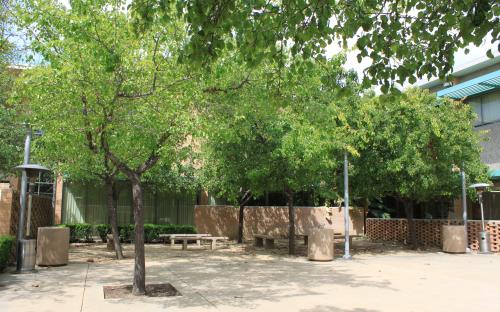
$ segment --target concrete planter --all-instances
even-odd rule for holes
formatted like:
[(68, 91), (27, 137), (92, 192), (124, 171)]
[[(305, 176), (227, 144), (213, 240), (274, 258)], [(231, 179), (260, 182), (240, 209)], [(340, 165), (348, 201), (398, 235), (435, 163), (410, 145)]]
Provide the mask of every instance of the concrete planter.
[(334, 257), (334, 229), (313, 229), (308, 234), (308, 259), (316, 261), (332, 261)]
[(442, 247), (444, 252), (453, 253), (465, 253), (467, 246), (467, 237), (465, 227), (462, 225), (442, 225)]
[(55, 227), (38, 227), (36, 264), (40, 266), (51, 266), (66, 265), (68, 261), (70, 233), (69, 228)]

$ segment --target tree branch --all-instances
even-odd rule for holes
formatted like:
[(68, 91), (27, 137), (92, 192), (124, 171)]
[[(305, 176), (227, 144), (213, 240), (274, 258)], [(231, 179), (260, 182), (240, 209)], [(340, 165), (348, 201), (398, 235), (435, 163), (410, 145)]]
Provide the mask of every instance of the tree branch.
[(228, 93), (229, 91), (233, 91), (241, 88), (245, 85), (250, 83), (250, 80), (248, 74), (241, 82), (236, 85), (231, 86), (227, 88), (222, 88), (214, 86), (203, 89), (203, 92), (208, 93), (220, 93), (218, 92)]

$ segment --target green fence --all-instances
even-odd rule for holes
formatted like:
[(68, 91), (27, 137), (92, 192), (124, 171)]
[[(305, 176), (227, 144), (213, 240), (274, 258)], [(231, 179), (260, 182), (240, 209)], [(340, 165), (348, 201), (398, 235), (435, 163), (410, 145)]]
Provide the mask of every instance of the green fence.
[[(106, 194), (105, 187), (102, 185), (65, 182), (63, 187), (62, 218), (62, 223), (88, 223), (93, 224), (108, 223), (108, 217), (106, 203)], [(145, 187), (144, 194), (145, 223), (164, 224), (193, 224), (194, 205), (196, 204), (196, 194), (189, 192), (153, 191)], [(119, 195), (117, 208), (118, 212), (118, 224), (121, 225), (133, 223), (132, 204), (132, 194), (130, 184), (123, 183), (118, 185)]]

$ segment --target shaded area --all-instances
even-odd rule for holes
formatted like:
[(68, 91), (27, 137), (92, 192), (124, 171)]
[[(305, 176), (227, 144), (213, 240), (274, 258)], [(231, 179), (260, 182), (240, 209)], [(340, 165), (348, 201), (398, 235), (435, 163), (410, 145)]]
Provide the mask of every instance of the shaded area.
[[(146, 296), (151, 297), (162, 297), (179, 296), (183, 295), (174, 287), (169, 283), (165, 283), (161, 284), (146, 284)], [(120, 285), (118, 286), (103, 286), (104, 299), (127, 298), (132, 298), (136, 297), (132, 294), (133, 285)]]

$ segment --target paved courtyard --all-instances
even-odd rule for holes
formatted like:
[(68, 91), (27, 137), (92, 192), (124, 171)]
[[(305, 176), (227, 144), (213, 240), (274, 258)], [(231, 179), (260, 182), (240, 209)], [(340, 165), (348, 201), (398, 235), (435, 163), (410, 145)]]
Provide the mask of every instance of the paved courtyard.
[[(355, 242), (358, 251), (351, 261), (342, 260), (339, 254), (335, 261), (324, 263), (307, 261), (304, 256), (292, 257), (286, 256), (284, 247), (272, 251), (256, 250), (251, 246), (237, 246), (233, 244), (213, 252), (192, 246), (190, 250), (184, 251), (164, 245), (146, 245), (147, 261), (147, 283), (169, 282), (181, 292), (182, 296), (165, 298), (103, 299), (103, 285), (131, 284), (133, 265), (133, 247), (128, 244), (125, 249), (128, 259), (121, 261), (112, 260), (112, 253), (106, 251), (104, 244), (71, 248), (70, 265), (61, 267), (39, 268), (37, 273), (17, 275), (8, 272), (0, 275), (0, 312), (51, 312), (56, 311), (73, 312), (86, 311), (90, 312), (163, 311), (316, 311), (320, 312), (333, 311), (365, 312), (386, 311), (500, 311), (500, 255), (451, 255), (435, 251), (415, 252), (396, 247), (388, 249), (366, 248), (359, 242)], [(303, 246), (298, 252), (304, 254)]]

